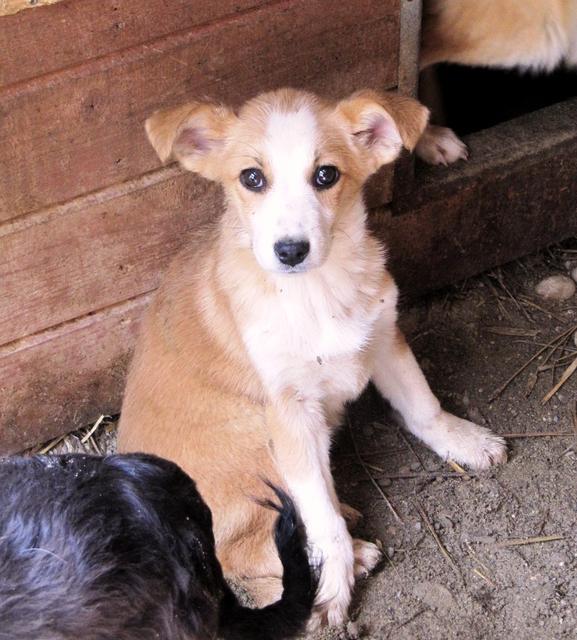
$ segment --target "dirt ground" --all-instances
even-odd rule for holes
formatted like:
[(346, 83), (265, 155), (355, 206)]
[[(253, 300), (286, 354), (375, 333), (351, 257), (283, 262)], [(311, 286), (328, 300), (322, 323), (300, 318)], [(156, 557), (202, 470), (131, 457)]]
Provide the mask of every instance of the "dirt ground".
[[(335, 451), (334, 468), (341, 497), (366, 515), (357, 536), (381, 541), (390, 561), (360, 586), (349, 631), (365, 638), (404, 640), (495, 639), (513, 637), (519, 640), (577, 638), (577, 426), (574, 415), (577, 392), (577, 373), (543, 406), (542, 399), (577, 355), (574, 337), (577, 326), (577, 296), (563, 303), (546, 302), (534, 294), (534, 285), (543, 277), (577, 266), (577, 254), (557, 248), (471, 280), (456, 288), (428, 297), (402, 311), (402, 324), (434, 390), (448, 409), (509, 437), (510, 460), (506, 465), (482, 474), (461, 476), (400, 429), (373, 389), (352, 408), (350, 430), (346, 427)], [(495, 391), (545, 344), (572, 327), (566, 340), (562, 340), (559, 349), (546, 349), (494, 400)], [(508, 542), (546, 536), (563, 536), (562, 540), (507, 546)], [(402, 520), (396, 518), (372, 483), (378, 482)], [(537, 369), (565, 356), (557, 368), (536, 374)], [(324, 633), (319, 638), (342, 638), (348, 634)], [(539, 437), (544, 431), (570, 435)], [(361, 467), (352, 439), (366, 467)]]
[[(402, 308), (402, 324), (430, 382), (446, 408), (508, 436), (510, 462), (485, 473), (464, 475), (447, 465), (403, 431), (372, 388), (350, 410), (350, 423), (344, 427), (334, 451), (334, 471), (341, 498), (365, 514), (357, 536), (381, 542), (388, 558), (373, 575), (359, 584), (352, 610), (352, 621), (345, 630), (326, 630), (313, 638), (327, 640), (355, 637), (402, 640), (496, 639), (513, 637), (517, 640), (577, 638), (577, 372), (543, 405), (542, 399), (577, 356), (577, 295), (564, 302), (545, 301), (534, 293), (535, 284), (546, 276), (577, 267), (577, 240), (496, 270)], [(114, 428), (107, 426), (98, 435), (101, 450), (113, 448)], [(542, 348), (542, 352), (499, 394), (496, 390)], [(381, 490), (399, 517), (388, 507)]]

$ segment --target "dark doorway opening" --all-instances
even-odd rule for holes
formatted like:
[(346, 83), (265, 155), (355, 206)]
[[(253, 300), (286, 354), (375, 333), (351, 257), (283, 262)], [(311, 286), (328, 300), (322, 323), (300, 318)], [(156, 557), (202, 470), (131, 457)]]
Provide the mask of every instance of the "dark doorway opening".
[(438, 93), (440, 100), (434, 120), (451, 128), (460, 136), (491, 127), (497, 124), (570, 98), (577, 96), (577, 70), (559, 69), (552, 73), (532, 73), (513, 70), (490, 69), (448, 64), (441, 64), (435, 69)]

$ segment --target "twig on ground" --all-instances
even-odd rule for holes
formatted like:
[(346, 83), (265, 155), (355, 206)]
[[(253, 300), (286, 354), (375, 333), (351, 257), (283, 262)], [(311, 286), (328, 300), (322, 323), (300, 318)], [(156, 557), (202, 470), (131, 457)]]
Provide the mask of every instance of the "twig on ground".
[(421, 457), (413, 447), (409, 440), (404, 433), (401, 427), (398, 428), (398, 433), (401, 438), (405, 443), (413, 455), (417, 460), (421, 466), (424, 471), (428, 471)]
[[(428, 611), (430, 610), (427, 608), (422, 608), (413, 615), (399, 625), (395, 630), (396, 631), (406, 626)], [(386, 637), (388, 638), (390, 634)]]
[(89, 441), (93, 449), (97, 454), (98, 455), (102, 455), (102, 454), (101, 450), (96, 441), (94, 437), (91, 435), (89, 439)]
[(550, 318), (553, 318), (559, 321), (563, 322), (566, 320), (561, 317), (547, 309), (537, 304), (533, 301), (525, 296), (522, 295), (518, 298), (526, 305), (536, 309), (546, 315)]
[(573, 332), (577, 329), (577, 325), (575, 325), (554, 338), (548, 343), (540, 349), (520, 367), (489, 397), (489, 402), (492, 402), (503, 393), (516, 378), (534, 361), (543, 353), (548, 349), (555, 346), (556, 344), (560, 342), (569, 334)]
[(496, 585), (493, 581), (492, 581), (478, 569), (477, 568), (473, 568), (472, 572), (481, 578), (488, 584), (495, 589)]
[(458, 568), (454, 560), (444, 545), (441, 540), (430, 521), (427, 515), (417, 499), (414, 499), (414, 503), (421, 517), (436, 543), (440, 551), (444, 557), (451, 565), (457, 573), (459, 573)]
[(371, 482), (389, 509), (393, 515), (399, 522), (404, 522), (400, 516), (385, 493), (371, 473), (367, 465), (360, 456), (354, 436), (349, 416), (347, 417), (348, 429), (355, 454), (359, 463), (365, 472)]
[[(528, 340), (518, 339), (514, 343), (521, 344), (527, 344), (533, 346), (545, 346), (549, 347), (551, 343), (544, 343), (539, 341), (533, 340)], [(577, 348), (570, 346), (557, 346), (556, 348), (568, 353), (569, 354), (573, 354), (577, 353)]]
[(552, 542), (566, 539), (564, 535), (549, 535), (547, 536), (539, 536), (527, 538), (519, 539), (513, 539), (501, 541), (496, 543), (496, 546), (501, 547), (513, 547), (534, 544)]
[[(555, 352), (556, 356), (553, 362), (553, 367), (551, 370), (551, 384), (555, 384), (557, 369), (560, 365), (561, 358), (563, 357), (563, 353), (567, 350), (568, 345), (571, 340), (572, 336), (570, 333), (557, 347)], [(556, 352), (560, 350), (560, 354)], [(545, 361), (543, 364), (546, 365)]]
[(448, 458), (447, 463), (457, 474), (461, 476), (465, 476), (468, 475), (465, 469), (460, 465), (454, 461)]
[(501, 301), (501, 297), (499, 295), (489, 277), (486, 281), (497, 302), (497, 304), (502, 314), (510, 320), (511, 320), (511, 315)]
[(411, 472), (391, 474), (383, 474), (380, 478), (393, 480), (402, 479), (418, 479), (455, 478), (474, 477), (476, 474), (471, 475), (467, 473), (463, 474), (462, 472), (453, 472), (433, 471), (421, 472), (415, 471), (417, 472)]
[(513, 295), (504, 282), (501, 270), (497, 268), (496, 276), (494, 276), (501, 287), (517, 308), (525, 317), (530, 323), (534, 324), (535, 320), (530, 316), (524, 307), (514, 295)]
[(66, 436), (65, 434), (54, 439), (47, 444), (37, 452), (40, 455), (44, 455), (48, 453), (62, 441)]
[(542, 365), (537, 368), (537, 372), (541, 373), (551, 369), (555, 369), (559, 367), (560, 364), (568, 361), (575, 357), (575, 351), (572, 351), (571, 353), (561, 356), (552, 364)]
[(558, 391), (567, 381), (577, 369), (577, 357), (573, 361), (565, 370), (558, 381), (549, 392), (545, 395), (541, 401), (542, 405), (546, 404)]
[[(374, 449), (370, 451), (365, 451), (361, 454), (363, 458), (375, 456), (384, 456), (382, 457), (392, 456), (398, 454), (405, 453), (409, 450), (404, 447), (402, 448), (392, 448)], [(354, 452), (350, 453), (339, 453), (338, 458), (345, 458), (356, 457), (356, 454)]]
[(102, 413), (91, 428), (87, 432), (81, 440), (80, 443), (84, 444), (88, 441), (98, 428), (106, 418), (110, 418), (110, 416), (104, 415)]
[(467, 541), (465, 544), (465, 547), (467, 551), (471, 558), (481, 566), (487, 573), (491, 573), (490, 569), (483, 563), (473, 549), (470, 542)]
[(364, 461), (364, 463), (368, 468), (373, 470), (379, 473), (384, 473), (384, 469), (375, 465), (373, 465)]
[(550, 432), (545, 432), (509, 433), (499, 434), (503, 437), (507, 439), (522, 438), (528, 438), (551, 437), (563, 437), (575, 435), (571, 432), (564, 432), (548, 431)]
[(538, 379), (538, 371), (536, 372), (530, 372), (527, 379), (527, 383), (525, 393), (525, 397), (528, 398), (530, 397), (537, 383)]
[(540, 330), (534, 329), (528, 329), (517, 327), (507, 327), (491, 326), (487, 326), (484, 330), (492, 334), (503, 336), (524, 337), (536, 337), (540, 332)]

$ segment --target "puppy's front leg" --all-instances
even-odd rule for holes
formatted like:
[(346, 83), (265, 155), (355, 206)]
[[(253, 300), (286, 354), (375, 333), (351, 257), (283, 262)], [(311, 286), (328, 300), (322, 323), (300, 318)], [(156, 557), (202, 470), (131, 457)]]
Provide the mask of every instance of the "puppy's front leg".
[(376, 337), (376, 345), (372, 379), (379, 390), (402, 416), (408, 429), (444, 459), (450, 459), (473, 468), (481, 469), (506, 460), (506, 448), (504, 440), (489, 430), (444, 411), (429, 386), (412, 352), (400, 330), (383, 318), (379, 332)]
[(268, 410), (267, 421), (272, 437), (275, 459), (304, 522), (313, 560), (322, 562), (320, 583), (316, 602), (322, 619), (332, 625), (339, 624), (346, 620), (355, 574), (362, 564), (367, 572), (378, 562), (380, 555), (378, 548), (370, 543), (352, 540), (340, 511), (330, 468), (330, 429), (326, 423), (320, 401), (303, 398), (297, 393), (287, 392), (273, 402)]

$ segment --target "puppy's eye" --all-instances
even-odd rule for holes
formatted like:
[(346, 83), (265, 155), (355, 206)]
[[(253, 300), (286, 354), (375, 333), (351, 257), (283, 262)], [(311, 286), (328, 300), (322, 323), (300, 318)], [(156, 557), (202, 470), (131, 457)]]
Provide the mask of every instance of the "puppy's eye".
[(239, 178), (242, 185), (249, 190), (257, 192), (263, 190), (266, 186), (266, 180), (262, 171), (257, 168), (250, 168), (242, 171)]
[(330, 165), (324, 165), (317, 168), (313, 176), (313, 186), (318, 189), (327, 189), (331, 187), (339, 180), (340, 174), (337, 167)]

